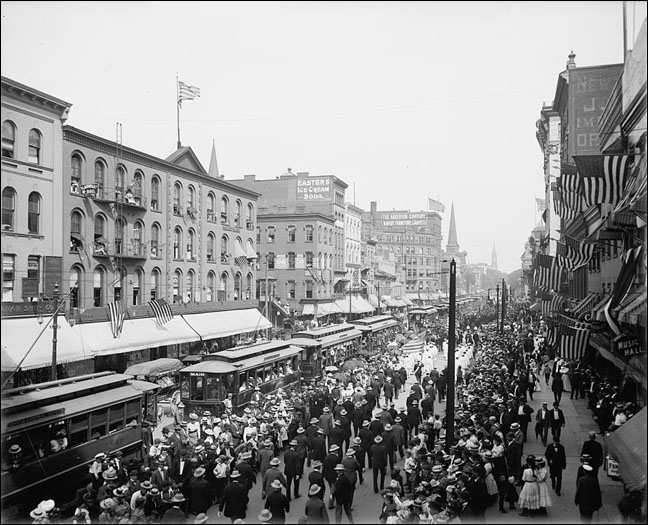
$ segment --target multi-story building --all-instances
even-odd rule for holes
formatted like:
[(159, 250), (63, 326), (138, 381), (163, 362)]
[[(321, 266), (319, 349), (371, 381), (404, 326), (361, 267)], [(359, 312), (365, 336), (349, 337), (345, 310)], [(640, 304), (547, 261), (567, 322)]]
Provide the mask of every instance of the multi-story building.
[[(229, 180), (234, 185), (260, 194), (257, 214), (259, 222), (257, 237), (259, 241), (259, 265), (270, 254), (275, 254), (275, 293), (280, 295), (282, 303), (287, 303), (291, 310), (301, 312), (304, 302), (333, 301), (335, 281), (341, 282), (346, 275), (344, 233), (346, 183), (332, 175), (310, 176), (308, 172), (293, 173), (289, 168), (286, 173), (274, 179), (257, 179), (255, 175), (245, 175), (243, 179)], [(311, 292), (313, 297), (305, 299)]]
[(362, 287), (361, 279), (362, 257), (362, 209), (350, 203), (346, 203), (345, 208), (344, 233), (345, 251), (345, 265), (347, 269), (346, 279), (348, 280), (347, 284), (347, 288), (356, 292), (360, 291)]
[(62, 128), (72, 104), (2, 76), (2, 248), (3, 270), (2, 292), (3, 314), (24, 309), (19, 303), (29, 304), (33, 300), (38, 301), (42, 293), (52, 297), (55, 283), (62, 283), (62, 255), (61, 234), (63, 218), (59, 211), (62, 207), (63, 191), (60, 182), (63, 175), (62, 144)]

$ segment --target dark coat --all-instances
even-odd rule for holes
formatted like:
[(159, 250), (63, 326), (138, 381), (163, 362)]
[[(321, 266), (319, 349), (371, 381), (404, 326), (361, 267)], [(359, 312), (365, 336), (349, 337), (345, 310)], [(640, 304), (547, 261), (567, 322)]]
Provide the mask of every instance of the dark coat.
[(590, 439), (583, 444), (581, 452), (581, 455), (588, 454), (592, 457), (591, 464), (594, 468), (599, 468), (603, 463), (603, 449), (602, 445), (598, 442)]
[(382, 444), (386, 449), (388, 454), (395, 450), (395, 437), (393, 429), (389, 431), (384, 431), (381, 435), (383, 439)]
[(220, 504), (219, 511), (223, 513), (226, 517), (233, 519), (239, 518), (244, 519), (246, 515), (246, 508), (248, 501), (248, 491), (242, 484), (237, 481), (234, 481), (226, 486), (224, 492), (223, 499)]
[(326, 505), (322, 499), (316, 496), (309, 498), (305, 506), (305, 514), (308, 520), (308, 524), (326, 524), (330, 523)]
[(326, 456), (326, 438), (319, 434), (313, 438), (312, 443), (312, 460), (319, 460), (323, 462)]
[(308, 478), (309, 487), (314, 484), (319, 485), (322, 489), (318, 494), (323, 500), (326, 488), (323, 474), (319, 471), (314, 470), (309, 473)]
[(566, 458), (565, 447), (559, 443), (557, 447), (554, 447), (554, 444), (550, 444), (545, 451), (545, 456), (547, 460), (549, 468), (551, 473), (556, 473), (566, 468)]
[(369, 429), (372, 433), (374, 437), (381, 434), (384, 430), (384, 426), (383, 422), (379, 419), (375, 419), (369, 424)]
[(385, 468), (387, 465), (387, 450), (385, 446), (381, 443), (376, 443), (370, 447), (369, 453), (372, 459), (372, 468), (376, 469)]
[(283, 460), (284, 460), (284, 473), (287, 478), (298, 474), (298, 469), (297, 465), (298, 457), (297, 452), (291, 448), (285, 452)]
[(256, 483), (256, 474), (253, 467), (248, 462), (244, 460), (236, 465), (235, 470), (239, 471), (241, 475), (240, 479), (240, 483), (248, 490), (252, 489), (252, 485)]
[(579, 506), (579, 509), (586, 512), (591, 511), (598, 511), (602, 505), (602, 498), (600, 486), (597, 478), (593, 472), (584, 475), (579, 479), (575, 496), (575, 505)]
[(322, 470), (324, 478), (331, 484), (335, 481), (336, 474), (334, 469), (338, 462), (338, 457), (336, 453), (329, 453), (326, 457), (323, 463), (323, 470)]
[(419, 426), (422, 421), (422, 417), (420, 409), (416, 406), (413, 406), (408, 409), (408, 422), (410, 427)]
[(286, 517), (286, 512), (290, 512), (290, 502), (285, 494), (280, 490), (275, 490), (273, 489), (267, 496), (264, 508), (267, 509), (272, 513), (271, 523), (285, 523)]
[(554, 409), (551, 409), (549, 415), (549, 423), (550, 427), (555, 428), (562, 426), (566, 423), (563, 411), (560, 409), (558, 409), (558, 419), (556, 419), (554, 413)]
[(190, 509), (194, 514), (205, 513), (211, 507), (212, 497), (212, 492), (208, 481), (203, 477), (199, 478), (195, 478), (189, 482), (189, 501)]
[(346, 475), (342, 474), (337, 477), (334, 485), (333, 494), (335, 500), (338, 505), (342, 504), (343, 505), (349, 502), (351, 497), (352, 488), (351, 483), (349, 479)]
[(185, 524), (187, 520), (187, 517), (183, 511), (178, 507), (172, 507), (165, 512), (162, 517), (161, 523), (176, 524)]

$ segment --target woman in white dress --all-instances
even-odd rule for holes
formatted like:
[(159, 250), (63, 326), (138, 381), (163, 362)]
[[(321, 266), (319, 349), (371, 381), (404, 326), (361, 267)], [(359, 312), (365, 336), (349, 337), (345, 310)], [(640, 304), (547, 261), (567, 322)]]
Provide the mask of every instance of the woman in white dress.
[(539, 514), (543, 516), (547, 516), (547, 507), (552, 506), (552, 502), (548, 486), (549, 472), (547, 468), (546, 461), (543, 457), (537, 459), (535, 472), (539, 490)]
[(562, 376), (564, 391), (567, 392), (571, 392), (572, 388), (570, 380), (570, 364), (568, 361), (564, 361), (559, 370)]
[(522, 510), (519, 516), (529, 516), (534, 517), (539, 509), (539, 489), (535, 472), (535, 456), (529, 455), (523, 471), (522, 478), (524, 485), (519, 495), (518, 504)]
[(491, 461), (492, 456), (492, 452), (490, 450), (486, 450), (481, 454), (484, 462), (485, 476), (485, 482), (490, 501), (492, 503), (496, 501), (499, 492), (497, 484), (492, 472), (493, 470), (493, 465)]

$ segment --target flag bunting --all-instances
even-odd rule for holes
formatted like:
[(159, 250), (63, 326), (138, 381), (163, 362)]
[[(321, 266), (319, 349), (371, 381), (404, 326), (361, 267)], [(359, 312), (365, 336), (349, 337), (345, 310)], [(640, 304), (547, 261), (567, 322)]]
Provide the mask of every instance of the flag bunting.
[(152, 309), (158, 323), (162, 325), (173, 319), (174, 316), (170, 305), (163, 299), (155, 299), (148, 302), (148, 304)]
[(106, 305), (107, 310), (110, 322), (111, 331), (114, 338), (118, 338), (122, 331), (126, 313), (126, 309), (125, 305), (123, 301), (115, 301)]
[(582, 192), (587, 206), (592, 206), (598, 204), (609, 204), (616, 205), (622, 196), (627, 176), (633, 164), (634, 156), (630, 155), (584, 155), (582, 156), (573, 156), (582, 185)]

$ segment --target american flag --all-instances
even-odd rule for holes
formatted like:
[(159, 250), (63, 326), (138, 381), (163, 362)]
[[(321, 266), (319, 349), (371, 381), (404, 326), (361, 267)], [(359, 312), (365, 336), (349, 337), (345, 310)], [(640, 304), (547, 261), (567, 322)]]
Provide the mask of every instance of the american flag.
[(622, 196), (626, 180), (634, 159), (633, 155), (585, 155), (583, 156), (574, 156), (578, 172), (582, 185), (582, 192), (587, 206), (606, 203), (614, 205), (618, 203)]
[(155, 299), (148, 302), (148, 306), (152, 309), (158, 323), (162, 325), (174, 318), (173, 313), (170, 305), (166, 301), (165, 299)]
[(589, 263), (594, 253), (595, 243), (583, 243), (569, 237), (565, 236), (566, 243), (557, 242), (557, 250), (556, 252), (558, 264), (571, 272)]
[(541, 300), (541, 308), (542, 314), (547, 315), (555, 315), (563, 310), (563, 305), (566, 300), (564, 296), (557, 294), (544, 292), (540, 291), (539, 297)]
[(106, 305), (106, 307), (110, 321), (110, 325), (112, 334), (114, 338), (118, 338), (122, 331), (126, 313), (126, 307), (124, 301), (115, 301)]
[(559, 348), (560, 356), (569, 360), (580, 360), (583, 356), (588, 345), (591, 331), (589, 329), (571, 328), (573, 327), (562, 326), (560, 330), (560, 339)]
[(182, 107), (182, 100), (192, 100), (200, 96), (200, 88), (187, 84), (181, 81), (178, 81), (178, 105)]
[(534, 263), (534, 287), (544, 291), (555, 290), (559, 290), (562, 271), (555, 258), (549, 255), (541, 254), (537, 254)]
[(582, 200), (575, 199), (572, 194), (568, 195), (569, 202), (578, 209), (569, 206), (558, 183), (552, 183), (553, 196), (554, 208), (557, 215), (566, 220), (572, 219), (578, 215), (581, 210), (580, 203)]
[(401, 348), (402, 353), (413, 353), (422, 352), (424, 347), (424, 341), (419, 339), (415, 339), (405, 343)]

